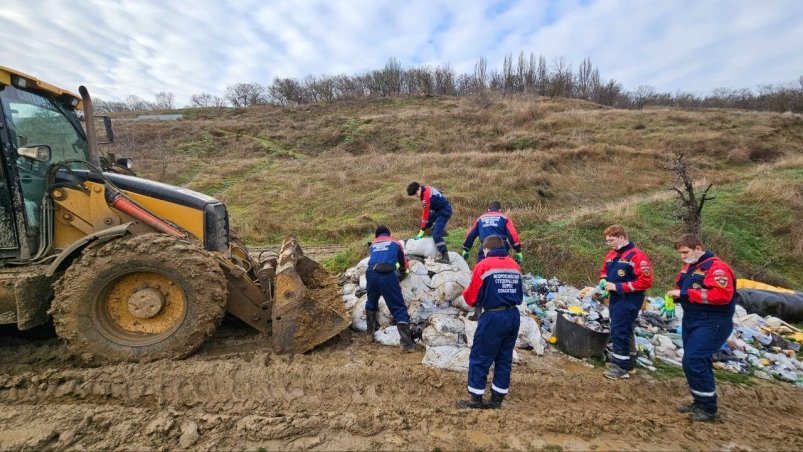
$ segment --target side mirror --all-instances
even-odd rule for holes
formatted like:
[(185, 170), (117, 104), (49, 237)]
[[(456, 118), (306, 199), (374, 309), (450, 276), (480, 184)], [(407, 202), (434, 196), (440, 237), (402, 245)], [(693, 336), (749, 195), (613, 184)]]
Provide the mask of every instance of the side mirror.
[(50, 161), (51, 157), (51, 150), (50, 146), (46, 145), (33, 145), (29, 146), (19, 147), (17, 150), (17, 154), (23, 157), (37, 161), (44, 162)]
[(114, 142), (114, 135), (111, 118), (109, 116), (101, 115), (95, 115), (94, 117), (97, 121), (97, 119), (101, 119), (103, 124), (103, 128), (105, 133), (105, 140), (100, 140), (97, 144), (110, 144)]

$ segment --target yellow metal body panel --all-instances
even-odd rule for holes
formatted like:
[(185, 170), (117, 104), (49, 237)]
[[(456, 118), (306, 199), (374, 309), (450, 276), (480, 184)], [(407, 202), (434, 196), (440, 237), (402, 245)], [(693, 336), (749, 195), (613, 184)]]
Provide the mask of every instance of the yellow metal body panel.
[(82, 109), (81, 97), (69, 91), (68, 91), (49, 84), (29, 75), (8, 67), (0, 66), (0, 84), (11, 85), (11, 76), (16, 75), (27, 80), (29, 88), (32, 88), (46, 91), (57, 96), (66, 95), (73, 97), (79, 101), (77, 108)]
[[(53, 197), (55, 206), (54, 219), (55, 226), (53, 245), (55, 249), (64, 249), (86, 235), (124, 223), (137, 220), (108, 206), (105, 199), (105, 185), (92, 182), (84, 182), (89, 191), (87, 194), (75, 189), (61, 188), (54, 190)], [(204, 233), (203, 211), (135, 193), (125, 192), (128, 196), (150, 212), (183, 228), (195, 236), (198, 240), (203, 241)]]

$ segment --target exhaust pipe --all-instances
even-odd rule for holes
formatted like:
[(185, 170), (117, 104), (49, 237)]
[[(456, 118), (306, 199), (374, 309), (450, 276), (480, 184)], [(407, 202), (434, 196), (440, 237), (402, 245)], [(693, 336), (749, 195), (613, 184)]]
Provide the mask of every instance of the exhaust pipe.
[(88, 89), (82, 85), (79, 88), (79, 92), (81, 96), (83, 105), (85, 129), (90, 158), (90, 162), (96, 166), (100, 167), (100, 160), (98, 152), (98, 147), (97, 136), (94, 125), (94, 110), (91, 98), (89, 94)]

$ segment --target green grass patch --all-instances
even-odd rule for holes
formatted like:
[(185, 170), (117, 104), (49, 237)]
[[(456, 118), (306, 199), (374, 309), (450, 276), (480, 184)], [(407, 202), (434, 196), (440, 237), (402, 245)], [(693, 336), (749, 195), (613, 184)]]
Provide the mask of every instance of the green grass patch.
[(279, 142), (263, 136), (252, 137), (268, 155), (281, 156), (289, 157), (295, 159), (301, 159), (307, 156)]
[(242, 182), (247, 178), (264, 170), (272, 166), (272, 163), (268, 161), (262, 161), (240, 172), (233, 176), (227, 177), (217, 183), (205, 187), (203, 190), (214, 195), (218, 195), (236, 185)]

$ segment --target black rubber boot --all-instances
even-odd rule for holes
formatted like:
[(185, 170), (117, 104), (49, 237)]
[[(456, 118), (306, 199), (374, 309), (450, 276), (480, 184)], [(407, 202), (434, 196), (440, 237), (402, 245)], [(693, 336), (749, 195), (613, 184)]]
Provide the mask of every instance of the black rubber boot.
[(697, 407), (696, 403), (692, 402), (692, 403), (681, 405), (677, 407), (677, 411), (681, 413), (692, 413)]
[(440, 256), (436, 261), (437, 263), (450, 264), (450, 260), (448, 251), (445, 251), (441, 252)]
[(694, 408), (693, 412), (692, 420), (699, 422), (710, 422), (718, 420), (719, 416), (718, 411), (712, 411), (714, 412), (707, 411), (702, 408), (698, 406)]
[(367, 329), (367, 333), (371, 338), (373, 342), (374, 339), (374, 334), (378, 328), (378, 311), (366, 311)]
[(403, 352), (411, 353), (410, 352), (420, 351), (421, 347), (414, 343), (412, 337), (409, 323), (400, 323), (396, 325), (400, 335), (400, 346)]
[(506, 395), (492, 390), (490, 400), (485, 404), (484, 408), (491, 409), (501, 409), (502, 403)]
[(456, 404), (458, 408), (465, 409), (479, 409), (484, 408), (483, 403), (482, 395), (479, 395), (471, 393), (470, 396), (470, 400), (459, 400)]

